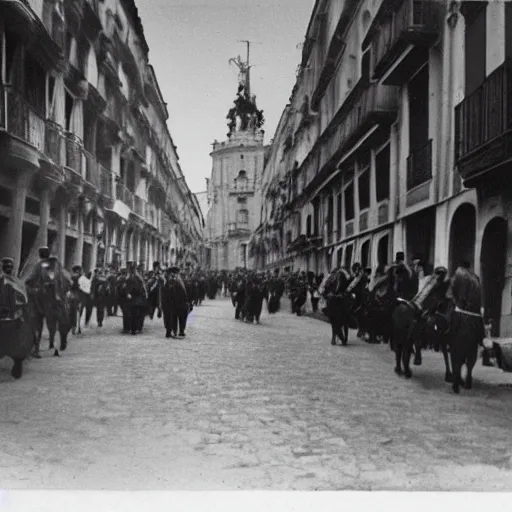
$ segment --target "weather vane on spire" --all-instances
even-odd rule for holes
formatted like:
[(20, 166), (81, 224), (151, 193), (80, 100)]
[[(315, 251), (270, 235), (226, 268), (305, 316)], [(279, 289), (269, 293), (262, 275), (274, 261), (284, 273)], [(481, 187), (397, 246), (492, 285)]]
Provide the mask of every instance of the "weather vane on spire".
[(229, 60), (229, 64), (233, 64), (237, 66), (239, 70), (239, 83), (237, 95), (234, 106), (227, 115), (229, 131), (228, 136), (237, 131), (246, 131), (248, 130), (255, 131), (260, 128), (264, 122), (263, 111), (258, 110), (256, 106), (256, 96), (251, 96), (250, 77), (250, 46), (255, 43), (245, 40), (240, 42), (246, 43), (247, 47), (247, 59), (244, 63), (240, 55)]

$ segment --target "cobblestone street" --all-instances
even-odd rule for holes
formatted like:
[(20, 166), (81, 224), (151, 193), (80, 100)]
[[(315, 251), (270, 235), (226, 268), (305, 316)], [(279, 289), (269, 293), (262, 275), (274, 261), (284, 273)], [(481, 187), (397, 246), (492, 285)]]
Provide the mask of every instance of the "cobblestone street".
[(119, 489), (214, 490), (247, 489), (299, 490), (512, 490), (512, 450), (509, 438), (512, 421), (512, 379), (501, 371), (476, 365), (474, 389), (455, 397), (444, 380), (441, 354), (425, 354), (423, 367), (413, 368), (414, 376), (409, 382), (393, 374), (393, 357), (386, 345), (371, 346), (353, 339), (347, 347), (330, 347), (330, 326), (314, 319), (292, 316), (286, 311), (262, 318), (262, 325), (250, 325), (234, 321), (232, 304), (224, 299), (208, 301), (192, 312), (186, 339), (165, 339), (161, 321), (148, 322), (143, 336), (120, 335), (121, 318), (109, 319), (103, 331), (92, 326), (79, 337), (72, 337), (69, 349), (56, 359), (46, 349), (42, 360), (27, 361), (23, 378), (15, 382), (10, 376), (10, 360), (0, 361), (2, 445), (0, 451), (0, 482), (4, 489)]

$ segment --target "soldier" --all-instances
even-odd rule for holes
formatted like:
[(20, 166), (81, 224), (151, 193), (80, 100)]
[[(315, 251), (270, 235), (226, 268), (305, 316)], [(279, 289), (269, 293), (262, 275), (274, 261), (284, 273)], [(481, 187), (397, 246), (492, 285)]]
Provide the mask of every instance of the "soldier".
[(179, 331), (179, 336), (185, 337), (186, 322), (188, 313), (188, 299), (185, 286), (179, 274), (179, 268), (175, 266), (169, 269), (167, 275), (167, 281), (163, 293), (163, 301), (164, 323), (166, 330), (166, 338), (176, 337)]
[(11, 284), (12, 280), (7, 277), (11, 277), (14, 269), (14, 260), (8, 257), (1, 260), (1, 267), (2, 273), (0, 276), (1, 283), (0, 284), (0, 318), (6, 318), (13, 319), (15, 314), (16, 304), (16, 294), (14, 289)]
[(137, 271), (132, 261), (127, 264), (128, 270), (128, 274), (125, 281), (127, 302), (126, 306), (129, 311), (129, 330), (132, 335), (142, 332), (147, 304), (147, 292), (142, 278)]
[(91, 301), (96, 309), (96, 315), (98, 327), (102, 327), (107, 303), (108, 286), (107, 279), (102, 270), (96, 267), (91, 283)]

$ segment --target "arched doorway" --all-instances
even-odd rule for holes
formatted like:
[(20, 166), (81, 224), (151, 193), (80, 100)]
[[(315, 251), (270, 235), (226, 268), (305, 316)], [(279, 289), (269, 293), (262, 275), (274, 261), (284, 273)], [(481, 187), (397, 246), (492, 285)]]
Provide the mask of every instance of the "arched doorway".
[(379, 265), (387, 265), (389, 261), (389, 235), (385, 235), (379, 240), (377, 250), (377, 259)]
[(483, 293), (484, 315), (486, 320), (493, 319), (494, 328), (492, 334), (494, 336), (499, 336), (502, 301), (502, 296), (505, 279), (506, 250), (507, 240), (507, 221), (501, 217), (496, 217), (489, 222), (485, 228), (482, 240), (481, 255), (481, 274), (483, 289)]
[(476, 208), (471, 204), (465, 203), (458, 207), (458, 208), (453, 216), (450, 228), (449, 237), (449, 269), (450, 275), (454, 272), (458, 265), (465, 261), (469, 263), (472, 269), (474, 269), (474, 259), (476, 236)]

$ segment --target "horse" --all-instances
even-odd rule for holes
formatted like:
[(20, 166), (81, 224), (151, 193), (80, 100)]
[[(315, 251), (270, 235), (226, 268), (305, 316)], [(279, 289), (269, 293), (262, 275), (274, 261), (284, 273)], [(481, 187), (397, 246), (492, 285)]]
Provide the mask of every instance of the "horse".
[[(446, 290), (448, 284), (445, 279), (447, 271), (444, 267), (438, 267), (433, 275), (428, 279), (423, 287), (411, 301), (398, 297), (398, 303), (392, 313), (392, 342), (396, 360), (395, 372), (400, 375), (403, 371), (406, 378), (412, 378), (412, 373), (410, 366), (410, 358), (413, 352), (416, 354), (415, 364), (421, 364), (421, 347), (425, 345), (429, 336), (435, 334), (439, 337), (437, 341), (442, 344), (446, 362), (447, 360), (447, 346), (440, 334), (445, 331), (438, 330), (442, 317), (440, 313), (446, 303)], [(449, 365), (446, 370), (445, 379), (451, 379)]]
[(11, 375), (16, 379), (21, 378), (23, 370), (23, 361), (30, 356), (34, 346), (35, 341), (34, 318), (32, 308), (28, 301), (26, 290), (22, 282), (15, 278), (9, 275), (0, 276), (0, 296), (2, 299), (0, 306), (0, 358), (9, 357), (13, 360), (13, 366), (11, 370)]

